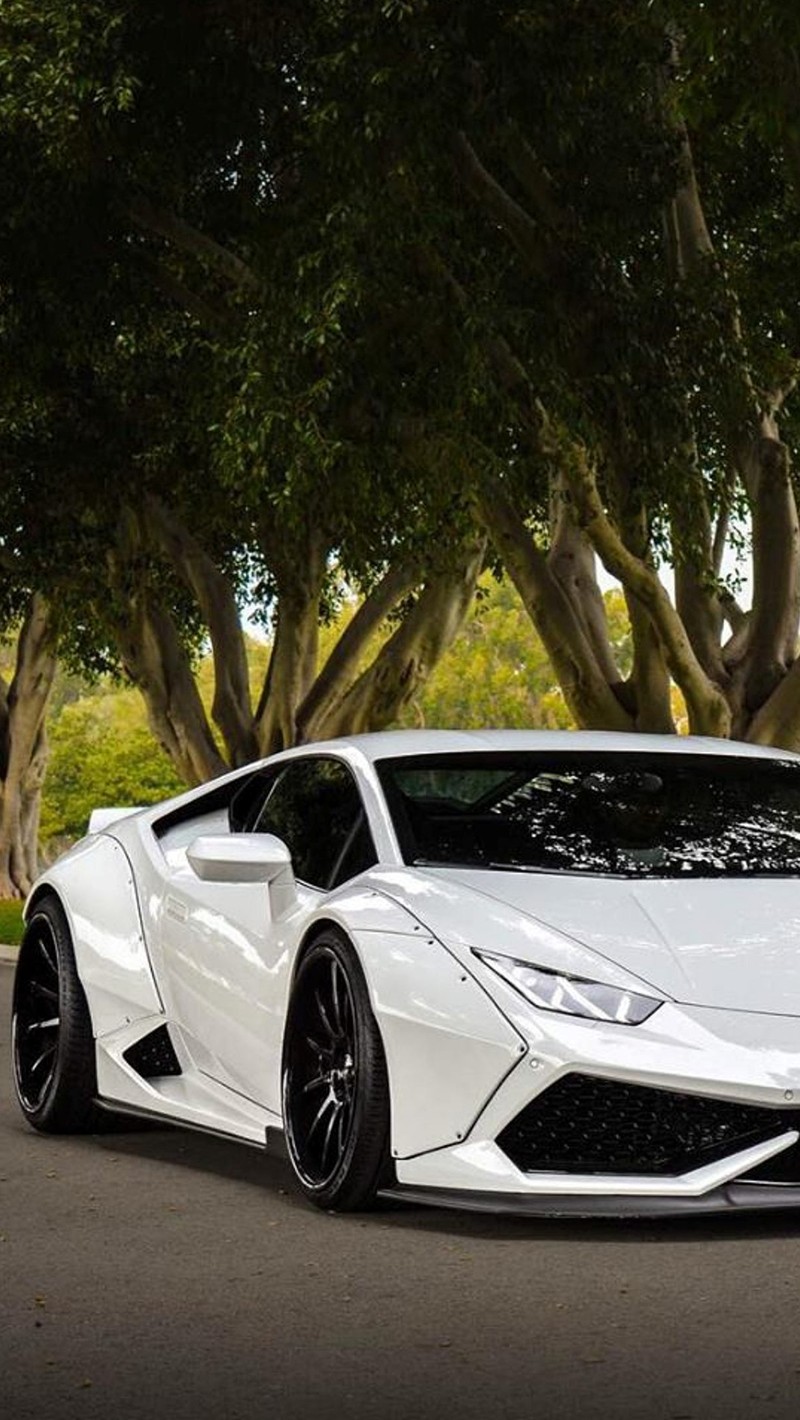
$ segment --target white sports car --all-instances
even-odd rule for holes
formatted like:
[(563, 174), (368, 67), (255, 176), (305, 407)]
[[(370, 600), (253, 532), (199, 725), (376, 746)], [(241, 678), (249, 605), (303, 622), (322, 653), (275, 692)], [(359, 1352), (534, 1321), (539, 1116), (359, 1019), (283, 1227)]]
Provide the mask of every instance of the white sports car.
[(304, 1193), (325, 1209), (361, 1209), (381, 1193), (418, 1201), (522, 1213), (634, 1214), (800, 1204), (800, 755), (711, 740), (576, 733), (418, 731), (341, 739), (284, 753), (150, 809), (95, 813), (89, 835), (43, 875), (29, 899), (13, 997), (13, 1059), (18, 1102), (33, 1127), (58, 1132), (97, 1128), (100, 1110), (129, 1113), (207, 1130), (268, 1149), (285, 1147)]

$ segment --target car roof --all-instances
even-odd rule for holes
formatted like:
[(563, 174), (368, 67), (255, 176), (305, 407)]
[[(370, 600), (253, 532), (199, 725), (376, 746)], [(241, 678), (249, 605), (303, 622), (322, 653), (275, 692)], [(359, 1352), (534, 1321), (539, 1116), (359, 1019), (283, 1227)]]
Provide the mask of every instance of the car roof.
[(740, 756), (767, 758), (796, 759), (800, 757), (790, 751), (733, 740), (694, 736), (645, 734), (640, 732), (494, 729), (467, 730), (410, 729), (377, 732), (313, 743), (284, 752), (281, 758), (303, 754), (341, 751), (346, 748), (357, 750), (370, 762), (396, 757), (465, 752), (574, 751), (643, 752)]

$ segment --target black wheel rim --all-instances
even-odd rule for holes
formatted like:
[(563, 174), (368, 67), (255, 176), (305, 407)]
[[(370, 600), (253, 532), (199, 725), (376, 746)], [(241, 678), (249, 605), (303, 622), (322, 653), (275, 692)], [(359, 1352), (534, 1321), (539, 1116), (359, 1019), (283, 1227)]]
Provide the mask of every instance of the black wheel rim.
[(27, 1112), (34, 1113), (43, 1106), (52, 1083), (57, 1065), (60, 1027), (59, 957), (51, 928), (43, 917), (33, 919), (25, 935), (16, 971), (12, 1028), (14, 1072), (20, 1101)]
[(354, 1001), (348, 975), (336, 953), (326, 950), (309, 962), (302, 975), (292, 1013), (287, 1048), (285, 1084), (285, 1111), (287, 1136), (293, 1160), (302, 1180), (312, 1188), (324, 1188), (337, 1174), (348, 1151), (353, 1128), (358, 1076), (358, 1059)]

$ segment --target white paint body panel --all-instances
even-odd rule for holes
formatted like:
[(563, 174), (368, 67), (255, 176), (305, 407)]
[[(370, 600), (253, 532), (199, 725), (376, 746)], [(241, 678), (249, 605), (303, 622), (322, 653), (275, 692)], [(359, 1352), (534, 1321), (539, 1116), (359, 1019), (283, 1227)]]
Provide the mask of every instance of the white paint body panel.
[(464, 909), (475, 892), (495, 903), (494, 912), (519, 913), (521, 929), (529, 933), (528, 920), (544, 923), (661, 994), (684, 1003), (749, 1011), (800, 1015), (800, 879), (658, 880), (627, 881), (620, 879), (571, 876), (566, 891), (564, 877), (495, 872), (468, 873), (450, 869), (433, 871), (465, 893)]
[(90, 815), (87, 832), (89, 836), (100, 833), (122, 818), (142, 811), (136, 807), (102, 807), (94, 809)]
[(70, 926), (78, 969), (86, 993), (95, 1034), (99, 1035), (163, 1009), (148, 955), (131, 864), (123, 848), (112, 838), (103, 835), (83, 840), (40, 878), (26, 906), (26, 915), (41, 888), (49, 886), (57, 893), (65, 909)]
[[(333, 923), (346, 934), (360, 957), (389, 1066), (392, 1146), (399, 1182), (422, 1187), (511, 1194), (699, 1196), (797, 1141), (797, 1131), (783, 1125), (767, 1143), (672, 1179), (520, 1173), (495, 1142), (498, 1133), (539, 1093), (571, 1071), (723, 1099), (800, 1112), (800, 880), (653, 882), (406, 867), (384, 801), (374, 762), (388, 756), (466, 750), (641, 749), (643, 738), (614, 735), (402, 732), (330, 742), (275, 758), (323, 752), (349, 763), (359, 785), (380, 865), (330, 895), (298, 884), (278, 902), (266, 881), (205, 881), (192, 868), (186, 850), (199, 835), (225, 835), (226, 815), (212, 795), (240, 782), (256, 765), (155, 808), (133, 813), (73, 849), (42, 879), (65, 903), (96, 1035), (100, 1091), (110, 1101), (262, 1143), (266, 1129), (280, 1126), (283, 1027), (298, 953), (318, 923)], [(662, 999), (666, 1002), (640, 1027), (590, 1021), (535, 1008), (475, 956), (474, 947)], [(166, 1020), (183, 1069), (181, 1077), (144, 1081), (123, 1059), (126, 1048)], [(773, 751), (712, 741), (648, 738), (647, 747), (665, 752), (775, 757)], [(195, 806), (196, 814), (165, 829), (160, 842), (153, 829), (166, 814)]]

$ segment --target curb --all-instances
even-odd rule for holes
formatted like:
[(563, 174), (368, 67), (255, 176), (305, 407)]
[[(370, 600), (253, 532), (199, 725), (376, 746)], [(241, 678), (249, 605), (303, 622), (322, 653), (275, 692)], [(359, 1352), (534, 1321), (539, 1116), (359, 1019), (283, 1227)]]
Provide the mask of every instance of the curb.
[(19, 948), (15, 946), (0, 945), (0, 964), (4, 963), (9, 964), (15, 964), (17, 959)]

